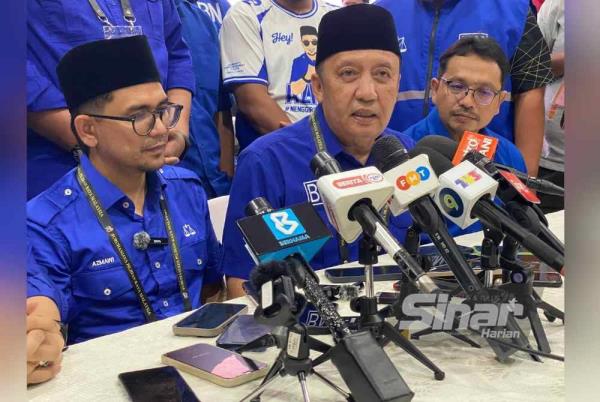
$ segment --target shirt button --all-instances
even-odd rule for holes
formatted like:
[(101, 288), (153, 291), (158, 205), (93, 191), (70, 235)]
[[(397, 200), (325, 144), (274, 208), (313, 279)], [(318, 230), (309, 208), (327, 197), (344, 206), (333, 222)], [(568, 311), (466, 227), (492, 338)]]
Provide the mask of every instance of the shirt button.
[(104, 293), (106, 296), (110, 296), (112, 292), (111, 293), (111, 289), (107, 288), (104, 289)]
[(70, 188), (66, 188), (64, 191), (64, 195), (66, 196), (70, 196), (72, 194), (72, 190)]
[(164, 307), (168, 307), (169, 305), (168, 301), (167, 300), (163, 300), (163, 305)]
[(159, 269), (161, 266), (162, 265), (158, 262), (154, 262), (156, 263), (154, 265), (156, 269)]
[(197, 263), (198, 265), (202, 265), (203, 262), (202, 259), (198, 258), (200, 259), (197, 259)]
[(129, 203), (127, 202), (123, 202), (122, 206), (126, 209), (129, 208)]

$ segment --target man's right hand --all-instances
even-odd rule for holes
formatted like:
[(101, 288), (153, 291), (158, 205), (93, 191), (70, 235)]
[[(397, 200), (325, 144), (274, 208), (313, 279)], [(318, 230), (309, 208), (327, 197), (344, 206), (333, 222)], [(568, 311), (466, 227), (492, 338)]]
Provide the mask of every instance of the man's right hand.
[(44, 382), (54, 377), (61, 370), (62, 352), (64, 345), (64, 340), (60, 330), (60, 325), (55, 321), (56, 315), (48, 313), (50, 305), (56, 308), (52, 300), (44, 297), (35, 297), (27, 299), (27, 317), (26, 321), (27, 325), (27, 333), (26, 337), (27, 351), (27, 384), (34, 384)]

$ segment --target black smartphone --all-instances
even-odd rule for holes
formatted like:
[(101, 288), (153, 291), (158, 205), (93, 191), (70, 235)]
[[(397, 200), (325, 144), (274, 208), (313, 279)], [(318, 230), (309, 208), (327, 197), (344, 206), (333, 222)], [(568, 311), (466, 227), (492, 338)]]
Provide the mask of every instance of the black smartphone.
[(239, 315), (244, 314), (247, 310), (247, 305), (242, 304), (220, 303), (207, 303), (182, 320), (173, 325), (173, 334), (183, 336), (192, 336), (211, 337), (219, 335), (231, 321)]
[(258, 305), (260, 299), (258, 295), (258, 290), (252, 285), (250, 281), (246, 281), (242, 283), (242, 287), (249, 299), (256, 305)]
[[(354, 267), (350, 268), (330, 268), (325, 270), (325, 275), (330, 282), (334, 283), (344, 283), (361, 282), (365, 281), (364, 267)], [(400, 268), (396, 265), (386, 265), (384, 266), (377, 266), (373, 267), (374, 279), (376, 281), (382, 281), (397, 280), (401, 278), (402, 272)]]
[(255, 340), (263, 336), (271, 333), (272, 327), (259, 323), (254, 319), (253, 315), (240, 315), (230, 324), (216, 341), (217, 346), (230, 350), (234, 350)]
[(200, 401), (183, 378), (175, 368), (168, 366), (143, 370), (121, 373), (118, 376), (130, 397), (133, 402), (200, 402)]

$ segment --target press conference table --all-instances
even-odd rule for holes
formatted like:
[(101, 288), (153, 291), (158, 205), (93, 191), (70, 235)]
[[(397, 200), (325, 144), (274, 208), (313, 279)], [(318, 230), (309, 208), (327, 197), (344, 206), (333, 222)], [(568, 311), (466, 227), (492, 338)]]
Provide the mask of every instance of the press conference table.
[[(524, 352), (517, 352), (505, 363), (496, 362), (494, 353), (483, 339), (470, 336), (482, 345), (481, 349), (473, 348), (446, 334), (438, 333), (423, 337), (413, 343), (446, 373), (445, 381), (435, 381), (431, 372), (395, 345), (386, 346), (386, 351), (415, 395), (413, 401), (474, 401), (561, 401), (565, 399), (564, 363), (544, 358), (542, 363), (533, 362)], [(28, 399), (34, 401), (128, 401), (129, 397), (117, 378), (119, 373), (161, 366), (160, 357), (163, 353), (201, 342), (214, 344), (216, 338), (174, 337), (171, 326), (185, 314), (71, 346), (64, 354), (62, 371), (56, 378), (46, 383), (29, 387), (27, 393)], [(182, 372), (184, 378), (203, 402), (237, 401), (260, 384), (258, 380), (232, 388), (224, 388)], [(270, 389), (263, 394), (262, 401), (302, 401), (302, 395), (296, 377), (288, 377), (275, 388)], [(540, 315), (553, 353), (564, 356), (564, 327), (559, 319), (551, 323)], [(334, 401), (343, 399), (315, 378), (309, 377), (307, 381), (311, 401)], [(543, 299), (559, 309), (564, 309), (564, 288), (543, 288)], [(560, 239), (564, 240), (564, 218), (563, 211), (548, 215), (550, 227)], [(343, 389), (347, 388), (334, 366), (327, 362), (316, 369)], [(248, 352), (243, 355), (270, 364), (276, 357), (278, 350), (274, 347), (262, 352)], [(481, 232), (456, 238), (459, 244), (468, 245), (480, 244), (482, 237)], [(391, 282), (376, 282), (376, 291), (392, 291)], [(340, 314), (353, 315), (346, 303), (340, 303)], [(254, 310), (246, 297), (229, 301), (250, 304), (249, 312)], [(327, 283), (320, 271), (321, 283)], [(388, 258), (381, 258), (380, 263), (385, 264)], [(320, 338), (328, 342), (326, 337)]]

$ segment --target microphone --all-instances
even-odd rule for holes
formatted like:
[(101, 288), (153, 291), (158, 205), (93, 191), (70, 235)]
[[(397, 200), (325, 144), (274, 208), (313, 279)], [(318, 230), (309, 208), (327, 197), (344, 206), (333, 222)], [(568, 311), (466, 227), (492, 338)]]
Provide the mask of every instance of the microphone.
[(439, 175), (440, 187), (435, 196), (435, 200), (443, 214), (463, 229), (476, 221), (473, 217), (477, 218), (486, 225), (494, 228), (512, 237), (548, 265), (556, 269), (561, 269), (564, 264), (564, 258), (558, 251), (549, 246), (536, 236), (513, 221), (509, 214), (494, 204), (492, 200), (499, 184), (469, 161), (464, 161), (454, 167), (450, 161), (434, 149), (422, 148), (428, 154), (434, 171)]
[[(461, 150), (456, 141), (443, 136), (435, 135), (430, 135), (424, 137), (418, 141), (417, 145), (431, 148), (438, 151), (447, 158), (451, 160), (460, 155), (460, 159), (456, 160), (459, 162), (468, 154), (477, 154), (471, 150)], [(538, 192), (553, 195), (564, 196), (564, 189), (547, 180), (529, 176), (511, 167), (491, 161), (487, 155), (481, 155), (487, 158), (490, 163), (497, 169), (509, 172), (513, 174), (519, 179), (523, 181), (526, 186)], [(482, 152), (476, 152), (479, 154)]]
[[(499, 182), (497, 195), (505, 204), (508, 211), (515, 221), (535, 234), (540, 233), (544, 241), (564, 256), (564, 245), (547, 227), (547, 222), (543, 213), (536, 205), (540, 202), (538, 197), (512, 173), (499, 170), (496, 164), (479, 152), (470, 151), (465, 154), (465, 159), (471, 162)], [(456, 142), (445, 137), (437, 136), (428, 136), (419, 141), (419, 145), (428, 146), (438, 151), (448, 159), (459, 153)]]
[(293, 253), (300, 253), (308, 262), (318, 253), (331, 236), (329, 230), (311, 204), (307, 202), (280, 209), (274, 210), (269, 202), (264, 197), (259, 197), (249, 202), (245, 209), (246, 217), (240, 219), (236, 222), (245, 240), (248, 250), (257, 263), (282, 260)]
[(145, 250), (149, 247), (165, 246), (168, 245), (168, 238), (152, 238), (146, 231), (141, 231), (134, 234), (133, 239), (133, 244), (136, 249), (141, 250)]
[(380, 171), (375, 167), (369, 167), (343, 172), (335, 159), (325, 152), (320, 152), (311, 161), (310, 165), (317, 178), (317, 186), (322, 197), (328, 218), (343, 239), (348, 242), (354, 242), (362, 232), (373, 238), (395, 261), (407, 277), (413, 278), (420, 290), (431, 293), (439, 289), (426, 274), (415, 259), (391, 234), (377, 211), (381, 209), (393, 194), (393, 186), (386, 181)]
[(385, 178), (390, 182), (395, 183), (394, 196), (391, 202), (391, 211), (396, 215), (408, 208), (414, 220), (422, 230), (426, 232), (454, 274), (464, 291), (470, 296), (482, 289), (482, 285), (465, 259), (458, 246), (448, 231), (443, 219), (431, 198), (439, 186), (439, 181), (429, 162), (429, 157), (417, 147), (410, 152), (411, 159), (399, 140), (392, 136), (386, 136), (378, 139), (373, 146), (372, 153), (376, 165), (383, 173)]

